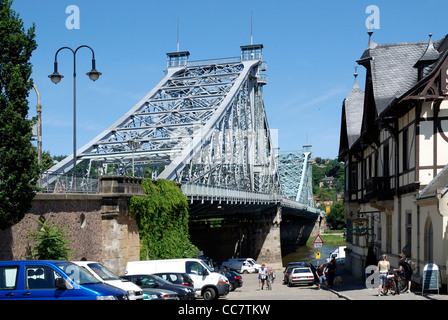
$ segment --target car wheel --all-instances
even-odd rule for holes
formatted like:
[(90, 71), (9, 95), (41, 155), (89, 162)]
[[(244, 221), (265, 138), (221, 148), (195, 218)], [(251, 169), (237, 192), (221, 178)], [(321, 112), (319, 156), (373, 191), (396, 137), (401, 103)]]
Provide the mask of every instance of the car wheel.
[(203, 293), (203, 296), (204, 300), (212, 300), (216, 299), (216, 295), (217, 297), (215, 290), (212, 288), (206, 288)]
[(243, 273), (244, 274), (248, 274), (248, 271), (247, 270), (243, 270), (242, 274)]
[(234, 291), (236, 289), (234, 285), (231, 283), (229, 285), (229, 291)]

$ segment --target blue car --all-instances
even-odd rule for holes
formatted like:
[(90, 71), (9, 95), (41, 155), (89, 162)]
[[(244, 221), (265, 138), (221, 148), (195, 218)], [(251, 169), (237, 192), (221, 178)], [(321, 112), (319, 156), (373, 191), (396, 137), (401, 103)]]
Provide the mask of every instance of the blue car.
[(125, 291), (100, 282), (84, 269), (70, 262), (65, 261), (22, 260), (24, 261), (0, 261), (0, 300), (129, 300)]

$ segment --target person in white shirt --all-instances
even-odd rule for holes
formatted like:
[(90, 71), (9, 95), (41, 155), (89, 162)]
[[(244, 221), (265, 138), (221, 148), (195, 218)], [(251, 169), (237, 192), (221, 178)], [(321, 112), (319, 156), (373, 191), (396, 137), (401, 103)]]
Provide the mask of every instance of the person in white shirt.
[(259, 286), (260, 290), (263, 290), (264, 283), (266, 279), (266, 271), (265, 264), (262, 264), (261, 269), (259, 271)]

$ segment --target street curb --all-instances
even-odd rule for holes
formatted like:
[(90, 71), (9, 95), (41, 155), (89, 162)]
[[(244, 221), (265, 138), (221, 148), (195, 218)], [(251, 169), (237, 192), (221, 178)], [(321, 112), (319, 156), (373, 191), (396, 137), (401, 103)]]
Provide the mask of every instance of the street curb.
[(340, 298), (342, 298), (348, 300), (355, 300), (351, 298), (343, 294), (342, 294), (339, 292), (332, 289), (327, 288), (326, 290), (327, 290), (335, 294)]

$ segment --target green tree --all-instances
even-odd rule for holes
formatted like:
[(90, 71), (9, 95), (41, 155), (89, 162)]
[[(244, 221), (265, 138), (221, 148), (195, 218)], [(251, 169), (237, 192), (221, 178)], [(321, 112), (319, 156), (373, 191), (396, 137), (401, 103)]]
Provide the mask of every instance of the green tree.
[(341, 230), (345, 228), (346, 227), (346, 223), (344, 215), (344, 207), (343, 202), (335, 202), (331, 208), (330, 214), (329, 212), (326, 217), (327, 222), (331, 229), (337, 230)]
[(37, 189), (37, 184), (39, 169), (37, 162), (36, 150), (31, 143), (32, 127), (32, 120), (27, 119), (28, 111), (28, 103), (27, 98), (32, 86), (32, 82), (30, 78), (32, 71), (30, 60), (32, 53), (37, 47), (35, 40), (35, 24), (25, 32), (23, 23), (16, 12), (11, 9), (12, 1), (8, 0), (0, 0), (0, 229), (5, 229), (19, 222), (30, 208)]
[(31, 233), (27, 234), (27, 237), (32, 239), (35, 241), (35, 245), (29, 258), (44, 260), (70, 260), (72, 251), (67, 245), (73, 240), (70, 240), (68, 234), (66, 234), (67, 228), (60, 228), (56, 223), (52, 224), (47, 220), (44, 221), (38, 220), (37, 221), (42, 228), (34, 231), (30, 229)]

